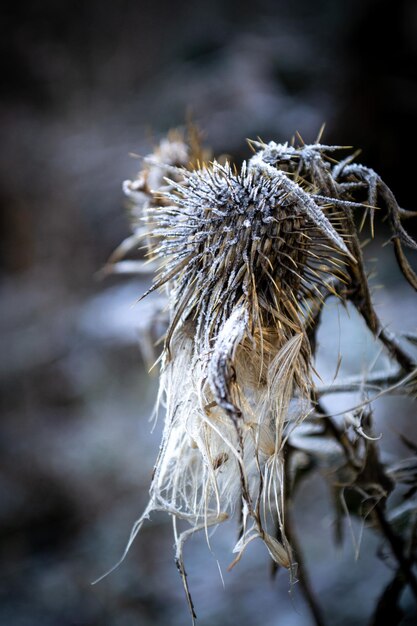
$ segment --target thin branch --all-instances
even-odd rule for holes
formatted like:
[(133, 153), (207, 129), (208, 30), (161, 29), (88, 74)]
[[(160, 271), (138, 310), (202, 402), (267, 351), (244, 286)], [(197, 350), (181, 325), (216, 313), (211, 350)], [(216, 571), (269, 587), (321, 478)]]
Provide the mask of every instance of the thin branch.
[(392, 385), (400, 381), (404, 376), (403, 370), (398, 368), (385, 371), (378, 371), (362, 377), (356, 376), (348, 377), (337, 383), (333, 383), (329, 385), (317, 385), (316, 388), (317, 396), (319, 397), (330, 394), (360, 391), (364, 389), (378, 389), (381, 387)]

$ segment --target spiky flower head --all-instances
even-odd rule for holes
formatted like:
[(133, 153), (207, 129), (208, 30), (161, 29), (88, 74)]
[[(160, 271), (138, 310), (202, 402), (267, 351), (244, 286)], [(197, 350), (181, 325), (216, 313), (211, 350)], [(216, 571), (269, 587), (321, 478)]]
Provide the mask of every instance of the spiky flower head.
[(162, 509), (171, 513), (175, 520), (187, 520), (192, 528), (177, 534), (177, 556), (181, 573), (183, 539), (192, 531), (222, 522), (240, 508), (242, 535), (235, 549), (240, 557), (248, 542), (261, 537), (275, 562), (288, 567), (292, 561), (291, 548), (285, 536), (283, 500), (283, 449), (289, 422), (301, 422), (311, 409), (308, 400), (311, 389), (311, 355), (306, 329), (312, 302), (328, 289), (334, 276), (343, 276), (343, 265), (350, 256), (337, 210), (334, 205), (314, 199), (309, 189), (257, 155), (238, 170), (227, 163), (213, 162), (193, 171), (175, 168), (175, 180), (167, 179), (168, 190), (159, 191), (159, 205), (147, 209), (147, 227), (150, 233), (150, 256), (158, 262), (160, 270), (152, 290), (166, 286), (169, 300), (170, 322), (165, 341), (161, 378), (161, 395), (166, 401), (165, 430), (151, 488), (151, 499), (145, 517), (153, 510)]
[(332, 274), (341, 272), (342, 258), (349, 255), (346, 244), (335, 228), (340, 226), (338, 215), (328, 214), (328, 207), (317, 204), (308, 192), (282, 172), (255, 158), (248, 163), (244, 162), (239, 172), (228, 164), (222, 165), (217, 162), (193, 172), (183, 170), (181, 182), (169, 181), (172, 190), (161, 195), (170, 205), (151, 209), (148, 213), (155, 224), (151, 230), (157, 242), (151, 249), (152, 254), (162, 260), (162, 270), (153, 288), (157, 288), (170, 281), (170, 299), (175, 312), (167, 338), (166, 346), (180, 321), (193, 319), (196, 327), (195, 338), (196, 350), (211, 349), (213, 341), (238, 304), (246, 311), (248, 330), (278, 325), (284, 321), (295, 323), (304, 311), (300, 305), (317, 292), (317, 284), (325, 283)]

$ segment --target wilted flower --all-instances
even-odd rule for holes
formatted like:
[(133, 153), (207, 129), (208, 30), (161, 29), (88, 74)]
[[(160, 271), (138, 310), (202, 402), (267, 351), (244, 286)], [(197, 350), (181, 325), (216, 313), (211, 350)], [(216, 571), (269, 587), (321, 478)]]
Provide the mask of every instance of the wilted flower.
[[(249, 541), (260, 537), (275, 563), (290, 568), (294, 561), (285, 523), (286, 478), (285, 453), (291, 432), (319, 405), (312, 381), (314, 338), (323, 304), (329, 294), (353, 301), (372, 331), (378, 335), (401, 365), (400, 377), (411, 370), (411, 361), (381, 328), (371, 303), (352, 214), (353, 209), (364, 209), (372, 216), (379, 196), (385, 200), (406, 277), (415, 280), (402, 252), (401, 243), (415, 246), (400, 224), (401, 212), (389, 190), (371, 169), (351, 165), (351, 157), (339, 163), (329, 156), (340, 148), (315, 144), (296, 147), (285, 144), (250, 142), (255, 155), (238, 169), (226, 161), (201, 164), (192, 148), (177, 135), (148, 159), (136, 182), (125, 182), (125, 189), (133, 202), (134, 234), (115, 256), (116, 260), (141, 238), (146, 240), (149, 257), (158, 274), (150, 291), (165, 288), (170, 314), (161, 361), (159, 402), (165, 406), (165, 428), (152, 482), (148, 507), (132, 531), (131, 541), (152, 511), (161, 510), (173, 515), (178, 565), (192, 610), (182, 556), (183, 543), (190, 534), (220, 523), (238, 513), (241, 525), (240, 538), (234, 549), (238, 561)], [(344, 452), (355, 468), (356, 447)], [(177, 524), (182, 519), (189, 524), (185, 530)], [(336, 437), (336, 444), (343, 452), (343, 446)]]

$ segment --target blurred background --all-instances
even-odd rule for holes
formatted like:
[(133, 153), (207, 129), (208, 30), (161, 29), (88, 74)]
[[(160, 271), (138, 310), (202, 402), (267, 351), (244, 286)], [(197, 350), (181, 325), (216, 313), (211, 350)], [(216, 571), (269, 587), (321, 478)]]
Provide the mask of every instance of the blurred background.
[[(404, 208), (416, 208), (413, 152), (417, 104), (417, 5), (413, 0), (289, 1), (271, 0), (146, 2), (142, 0), (33, 0), (29, 3), (3, 1), (0, 22), (1, 130), (0, 161), (1, 242), (0, 257), (1, 333), (0, 626), (132, 626), (189, 624), (187, 608), (173, 559), (170, 519), (156, 516), (140, 535), (120, 569), (94, 587), (90, 583), (117, 562), (124, 549), (132, 525), (146, 504), (153, 463), (158, 449), (161, 424), (151, 433), (150, 417), (157, 390), (157, 377), (149, 377), (138, 347), (149, 306), (134, 303), (147, 286), (136, 279), (98, 280), (96, 275), (114, 248), (129, 231), (121, 189), (122, 180), (133, 177), (141, 164), (134, 155), (145, 155), (168, 129), (183, 124), (189, 113), (204, 131), (207, 144), (238, 159), (248, 155), (245, 137), (286, 141), (298, 130), (306, 141), (314, 141), (322, 122), (326, 122), (324, 141), (363, 148), (360, 160), (382, 174)], [(313, 622), (296, 585), (289, 596), (288, 574), (281, 572), (272, 580), (264, 547), (252, 544), (245, 559), (221, 583), (216, 557), (224, 572), (231, 559), (236, 529), (232, 524), (214, 536), (211, 554), (203, 537), (192, 539), (185, 549), (189, 580), (201, 626), (242, 624), (246, 626), (310, 626)], [(391, 576), (376, 537), (366, 530), (360, 559), (356, 561), (349, 535), (341, 548), (333, 547), (332, 518), (325, 485), (319, 476), (302, 487), (296, 503), (296, 520), (314, 587), (329, 625), (368, 624), (378, 594)], [(383, 225), (379, 226), (380, 237), (367, 248), (369, 261), (384, 289), (376, 292), (382, 318), (394, 330), (415, 330), (416, 308), (412, 292), (399, 277)], [(346, 332), (338, 316), (329, 312), (330, 335), (321, 336), (323, 369), (334, 373), (340, 341), (353, 371), (376, 350), (362, 328), (346, 318)], [(398, 429), (416, 438), (415, 409), (404, 400), (390, 400), (379, 404), (377, 415), (388, 454), (400, 453), (389, 438)]]

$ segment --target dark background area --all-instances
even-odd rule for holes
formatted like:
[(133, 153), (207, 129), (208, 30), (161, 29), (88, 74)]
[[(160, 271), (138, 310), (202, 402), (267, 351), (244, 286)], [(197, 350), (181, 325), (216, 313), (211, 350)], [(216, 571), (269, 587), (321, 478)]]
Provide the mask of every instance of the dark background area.
[[(148, 377), (138, 349), (138, 335), (152, 309), (133, 305), (146, 286), (136, 280), (98, 282), (96, 273), (128, 230), (120, 183), (135, 174), (140, 164), (130, 153), (144, 155), (169, 128), (183, 124), (190, 112), (216, 153), (228, 153), (239, 159), (248, 155), (245, 137), (286, 141), (298, 130), (306, 141), (313, 141), (322, 123), (326, 122), (324, 141), (363, 148), (360, 160), (382, 174), (404, 208), (415, 208), (414, 140), (417, 104), (417, 3), (411, 0), (306, 1), (179, 2), (35, 0), (27, 3), (4, 1), (0, 24), (1, 127), (0, 166), (1, 235), (1, 347), (0, 624), (18, 626), (119, 626), (188, 624), (186, 604), (173, 561), (169, 519), (156, 517), (135, 543), (124, 565), (97, 586), (89, 584), (119, 559), (134, 521), (145, 506), (160, 425), (152, 436), (148, 420), (156, 394), (157, 379)], [(288, 578), (282, 572), (274, 582), (269, 577), (266, 555), (255, 547), (248, 550), (248, 560), (227, 576), (223, 591), (215, 560), (201, 538), (187, 546), (189, 577), (202, 625), (223, 624), (304, 626), (312, 623), (297, 589), (288, 597)], [(324, 487), (319, 483), (301, 490), (299, 522), (316, 588), (331, 625), (365, 624), (387, 574), (377, 553), (378, 544), (370, 533), (363, 559), (356, 563), (349, 542), (338, 552), (331, 545), (331, 525)], [(380, 224), (381, 237), (371, 249), (379, 258), (377, 272), (387, 291), (383, 313), (392, 327), (415, 326), (415, 306), (410, 288), (400, 288), (391, 251), (379, 247), (389, 237)], [(231, 526), (217, 541), (216, 556), (227, 566), (235, 531)], [(382, 412), (394, 411), (397, 425), (407, 428), (407, 406), (387, 402)]]

